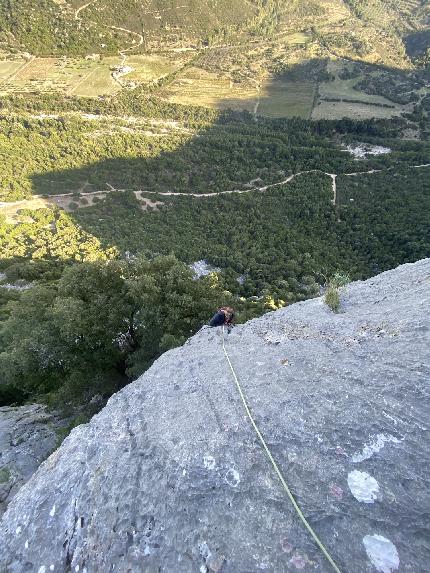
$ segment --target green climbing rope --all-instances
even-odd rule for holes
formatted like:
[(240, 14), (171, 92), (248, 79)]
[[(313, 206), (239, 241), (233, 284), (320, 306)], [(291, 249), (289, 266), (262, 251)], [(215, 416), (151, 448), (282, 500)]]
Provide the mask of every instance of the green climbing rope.
[(300, 519), (336, 573), (341, 573), (340, 570), (323, 544), (304, 516), (284, 478), (265, 441), (253, 417), (238, 379), (226, 349), (225, 344), (225, 330), (223, 325), (222, 332), (222, 342), (223, 350), (232, 373), (243, 404), (249, 419), (272, 465), (284, 488), (290, 500)]

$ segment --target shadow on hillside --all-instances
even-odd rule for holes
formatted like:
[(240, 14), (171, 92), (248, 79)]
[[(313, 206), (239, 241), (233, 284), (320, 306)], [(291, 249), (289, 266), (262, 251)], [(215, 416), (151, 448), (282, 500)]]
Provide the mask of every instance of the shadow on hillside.
[[(288, 70), (273, 77), (263, 88), (259, 96), (250, 101), (225, 97), (217, 106), (224, 111), (212, 121), (206, 120), (202, 127), (200, 109), (188, 107), (184, 123), (199, 125), (193, 136), (186, 127), (178, 129), (175, 141), (165, 145), (166, 135), (161, 125), (144, 144), (138, 135), (149, 128), (131, 124), (122, 126), (108, 139), (105, 126), (88, 134), (94, 143), (81, 152), (90, 159), (84, 167), (54, 170), (32, 176), (33, 193), (39, 195), (50, 195), (74, 192), (108, 191), (112, 188), (121, 189), (192, 192), (200, 193), (223, 190), (240, 182), (244, 183), (254, 178), (250, 170), (246, 170), (247, 164), (255, 160), (256, 144), (251, 145), (248, 139), (257, 136), (269, 145), (264, 159), (267, 164), (271, 163), (271, 150), (276, 155), (276, 144), (287, 142), (287, 147), (275, 159), (279, 164), (279, 169), (297, 172), (304, 168), (299, 156), (290, 150), (302, 148), (302, 157), (309, 163), (306, 150), (319, 147), (321, 142), (311, 138), (333, 135), (334, 130), (347, 133), (356, 131), (376, 136), (370, 119), (359, 127), (351, 120), (338, 120), (335, 129), (323, 120), (309, 125), (300, 124), (300, 119), (309, 119), (318, 95), (316, 89), (318, 82), (330, 79), (326, 69), (327, 59), (315, 59), (293, 66)], [(175, 111), (175, 106), (171, 106), (169, 118), (161, 111), (155, 121), (184, 120), (184, 113)], [(115, 113), (101, 100), (94, 103), (95, 116)], [(318, 156), (307, 168), (330, 169), (330, 161)], [(137, 111), (118, 108), (117, 115), (139, 115), (139, 97), (146, 95), (136, 91)], [(132, 146), (139, 147), (143, 155), (131, 158)], [(135, 130), (136, 140), (127, 141), (127, 132), (131, 129)], [(79, 154), (80, 150), (70, 146), (71, 151), (66, 148), (61, 153)], [(249, 110), (231, 112), (227, 109), (238, 110), (242, 107)], [(151, 119), (150, 115), (143, 115), (141, 119)], [(233, 138), (236, 144), (228, 148)], [(264, 168), (257, 164), (256, 172)], [(126, 92), (128, 98), (134, 92)], [(106, 159), (95, 159), (104, 155)], [(70, 163), (76, 161), (72, 155)], [(381, 67), (379, 71), (388, 71)], [(228, 131), (228, 140), (224, 139)]]

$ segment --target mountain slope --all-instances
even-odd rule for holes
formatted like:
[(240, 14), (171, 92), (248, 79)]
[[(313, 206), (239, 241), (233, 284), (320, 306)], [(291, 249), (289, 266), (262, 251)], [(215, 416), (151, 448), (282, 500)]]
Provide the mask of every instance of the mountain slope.
[[(222, 351), (220, 330), (204, 330), (182, 347), (166, 353), (140, 379), (112, 397), (105, 409), (87, 425), (76, 428), (16, 496), (1, 522), (0, 568), (11, 573), (25, 571), (118, 571), (233, 572), (302, 570), (331, 570), (298, 521), (256, 439), (246, 417)], [(353, 573), (405, 570), (423, 573), (428, 570), (429, 500), (424, 496), (430, 469), (430, 451), (425, 435), (429, 409), (427, 384), (428, 376), (430, 258), (382, 274), (367, 281), (350, 284), (342, 293), (342, 314), (332, 314), (319, 298), (300, 303), (235, 328), (225, 343), (260, 428), (302, 508), (342, 571)]]
[[(368, 56), (366, 60), (405, 66), (406, 62), (402, 35), (427, 28), (430, 14), (428, 3), (417, 0), (390, 1), (372, 0), (313, 0), (309, 2), (270, 0), (190, 0), (183, 3), (171, 0), (18, 0), (7, 0), (0, 5), (0, 40), (3, 44), (26, 50), (37, 55), (63, 54), (68, 55), (95, 53), (110, 54), (125, 46), (141, 51), (171, 48), (182, 49), (210, 44), (233, 45), (240, 43), (262, 43), (273, 50), (287, 33), (306, 32), (317, 33), (320, 47), (326, 47), (340, 55), (361, 57)], [(140, 47), (134, 34), (142, 35), (143, 41)]]
[(153, 39), (157, 39), (167, 42), (183, 41), (187, 42), (200, 41), (206, 38), (211, 31), (229, 26), (241, 25), (258, 13), (257, 6), (247, 0), (236, 0), (232, 3), (228, 0), (189, 0), (182, 2), (171, 0), (122, 0), (115, 2), (108, 0), (97, 0), (88, 6), (82, 14), (82, 18), (98, 22), (107, 25), (120, 25), (136, 32), (143, 33), (149, 43)]

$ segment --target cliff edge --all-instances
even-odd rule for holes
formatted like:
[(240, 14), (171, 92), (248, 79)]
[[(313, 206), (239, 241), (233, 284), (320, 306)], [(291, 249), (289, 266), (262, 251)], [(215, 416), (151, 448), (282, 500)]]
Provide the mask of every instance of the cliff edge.
[[(15, 496), (1, 522), (0, 570), (13, 573), (78, 571), (82, 573), (119, 572), (225, 573), (305, 571), (331, 572), (331, 567), (301, 524), (261, 448), (247, 418), (222, 349), (221, 329), (203, 329), (182, 347), (165, 353), (142, 377), (112, 397), (105, 408), (86, 425), (78, 426)], [(226, 338), (226, 346), (256, 420), (300, 506), (342, 572), (427, 572), (430, 560), (429, 439), (430, 258), (349, 285), (342, 290), (342, 312), (334, 315), (320, 298), (299, 303), (236, 327)]]

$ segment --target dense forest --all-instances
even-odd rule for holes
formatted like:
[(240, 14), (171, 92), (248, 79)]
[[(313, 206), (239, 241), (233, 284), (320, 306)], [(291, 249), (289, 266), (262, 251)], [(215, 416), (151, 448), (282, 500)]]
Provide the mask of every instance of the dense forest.
[[(259, 193), (222, 195), (212, 198), (198, 199), (187, 197), (161, 198), (166, 204), (142, 217), (139, 204), (133, 194), (112, 193), (102, 204), (77, 211), (74, 216), (80, 225), (124, 250), (164, 253), (174, 252), (182, 260), (190, 262), (204, 258), (220, 268), (229, 269), (230, 289), (245, 296), (270, 292), (277, 299), (287, 303), (302, 300), (317, 292), (316, 282), (324, 282), (323, 276), (342, 269), (355, 279), (369, 276), (405, 262), (425, 257), (430, 251), (430, 230), (427, 217), (430, 207), (429, 172), (428, 168), (414, 168), (367, 175), (338, 177), (337, 186), (337, 205), (333, 208), (331, 179), (318, 173), (304, 174), (287, 185)], [(239, 276), (246, 277), (242, 285), (235, 284)]]
[[(427, 162), (429, 146), (419, 141), (397, 139), (408, 125), (404, 119), (355, 122), (350, 120), (311, 122), (299, 119), (270, 120), (260, 117), (257, 123), (249, 113), (218, 112), (195, 107), (188, 107), (164, 103), (137, 90), (130, 95), (99, 101), (48, 96), (44, 98), (4, 98), (0, 103), (5, 112), (0, 118), (0, 157), (3, 167), (0, 177), (1, 200), (29, 198), (33, 194), (54, 194), (77, 191), (85, 184), (92, 190), (108, 189), (107, 184), (116, 188), (202, 193), (223, 191), (245, 185), (259, 177), (266, 184), (281, 180), (283, 175), (314, 169), (335, 173), (356, 171), (357, 163), (342, 145), (364, 137), (371, 142), (389, 144), (392, 154), (370, 158), (366, 161), (366, 169), (378, 168), (399, 163), (414, 164)], [(80, 107), (92, 118), (70, 113)], [(180, 122), (173, 129), (170, 121)], [(140, 123), (129, 117), (142, 118)]]

